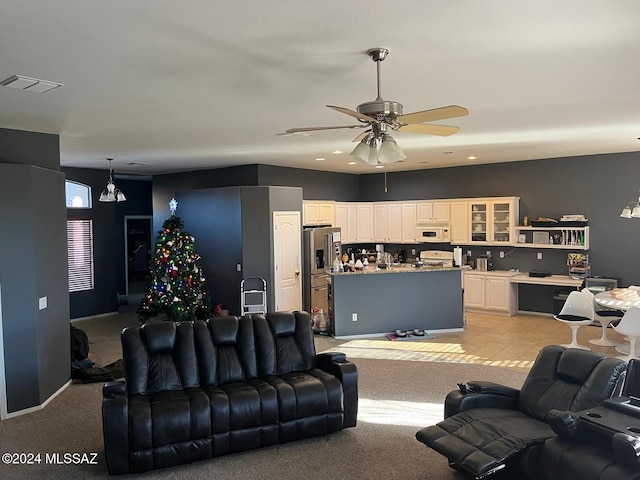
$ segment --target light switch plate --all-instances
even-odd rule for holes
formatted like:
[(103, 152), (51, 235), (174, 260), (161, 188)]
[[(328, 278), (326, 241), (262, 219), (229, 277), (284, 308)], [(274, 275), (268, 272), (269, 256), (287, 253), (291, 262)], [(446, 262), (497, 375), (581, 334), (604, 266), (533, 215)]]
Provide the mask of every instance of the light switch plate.
[(543, 258), (542, 252), (538, 252), (537, 255), (537, 259), (540, 260)]
[(45, 296), (40, 298), (39, 299), (39, 310), (42, 310), (47, 308), (47, 297)]

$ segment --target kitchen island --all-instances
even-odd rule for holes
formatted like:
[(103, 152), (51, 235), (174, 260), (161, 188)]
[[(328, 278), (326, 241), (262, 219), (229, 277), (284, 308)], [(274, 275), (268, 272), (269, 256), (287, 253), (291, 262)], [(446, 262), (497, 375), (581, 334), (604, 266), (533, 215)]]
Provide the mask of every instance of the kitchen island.
[(363, 270), (350, 273), (330, 273), (331, 281), (329, 307), (332, 318), (334, 335), (338, 337), (383, 335), (396, 330), (408, 330), (421, 329), (430, 333), (439, 331), (444, 332), (462, 331), (464, 322), (461, 269), (453, 267), (392, 267), (384, 270), (373, 269)]

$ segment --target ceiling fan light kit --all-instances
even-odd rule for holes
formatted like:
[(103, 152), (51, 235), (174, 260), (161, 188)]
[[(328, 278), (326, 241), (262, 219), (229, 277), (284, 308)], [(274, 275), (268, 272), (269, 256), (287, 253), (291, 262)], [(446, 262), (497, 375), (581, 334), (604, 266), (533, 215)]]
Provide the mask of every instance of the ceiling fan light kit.
[(376, 63), (377, 71), (377, 98), (373, 101), (363, 103), (357, 106), (356, 110), (332, 105), (326, 105), (330, 108), (358, 119), (362, 124), (333, 127), (307, 127), (287, 129), (286, 133), (293, 133), (337, 129), (367, 128), (367, 130), (355, 138), (353, 142), (360, 142), (350, 155), (359, 160), (370, 165), (389, 164), (402, 160), (406, 157), (396, 142), (387, 132), (389, 130), (443, 136), (449, 136), (459, 131), (459, 127), (444, 125), (430, 125), (424, 123), (468, 115), (468, 109), (456, 105), (421, 111), (403, 115), (403, 106), (399, 102), (383, 100), (380, 93), (380, 63), (389, 55), (389, 49), (379, 47), (367, 50), (367, 55)]

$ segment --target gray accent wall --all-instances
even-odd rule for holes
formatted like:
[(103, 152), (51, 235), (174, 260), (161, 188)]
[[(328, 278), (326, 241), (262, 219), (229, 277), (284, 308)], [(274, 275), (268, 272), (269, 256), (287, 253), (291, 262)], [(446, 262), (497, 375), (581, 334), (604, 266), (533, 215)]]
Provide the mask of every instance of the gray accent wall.
[[(42, 404), (70, 379), (69, 305), (66, 236), (66, 215), (64, 185), (64, 175), (60, 171), (21, 163), (25, 159), (18, 155), (16, 163), (0, 163), (0, 201), (3, 206), (0, 215), (3, 227), (0, 234), (0, 275), (4, 362), (8, 414)], [(57, 136), (33, 135), (33, 143), (46, 139), (39, 154), (50, 151), (51, 157), (57, 158)], [(39, 310), (39, 300), (42, 296), (47, 298), (47, 308)], [(4, 160), (12, 158), (12, 151), (1, 151)], [(21, 143), (28, 131), (17, 134)], [(51, 162), (41, 161), (36, 163), (47, 164)], [(29, 151), (39, 151), (34, 147)]]
[[(177, 214), (185, 223), (185, 229), (195, 237), (195, 248), (202, 258), (202, 265), (213, 304), (221, 303), (223, 309), (229, 309), (231, 314), (239, 315), (241, 311), (241, 283), (243, 278), (256, 276), (264, 278), (267, 282), (268, 306), (274, 305), (273, 276), (273, 211), (302, 211), (302, 192), (301, 188), (281, 187), (255, 187), (250, 186), (202, 189), (176, 192), (175, 197), (178, 202)], [(239, 263), (242, 271), (236, 270)], [(248, 283), (246, 288), (254, 288)]]
[[(640, 152), (536, 160), (407, 172), (387, 173), (388, 193), (384, 193), (383, 174), (362, 175), (361, 180), (362, 201), (370, 201), (505, 196), (520, 196), (520, 221), (525, 215), (534, 220), (540, 216), (558, 219), (565, 214), (583, 214), (589, 219), (590, 233), (590, 261), (592, 265), (592, 274), (609, 278), (621, 277), (623, 285), (640, 284), (640, 271), (635, 257), (637, 240), (640, 236), (640, 219), (623, 219), (618, 216), (628, 202), (637, 201), (640, 187)], [(566, 251), (543, 249), (543, 260), (536, 260), (537, 249), (476, 247), (464, 247), (465, 252), (470, 248), (474, 257), (488, 250), (492, 251), (495, 269), (519, 268), (522, 272), (533, 269), (548, 270), (556, 274), (566, 274)], [(505, 259), (499, 259), (499, 251), (506, 251)]]

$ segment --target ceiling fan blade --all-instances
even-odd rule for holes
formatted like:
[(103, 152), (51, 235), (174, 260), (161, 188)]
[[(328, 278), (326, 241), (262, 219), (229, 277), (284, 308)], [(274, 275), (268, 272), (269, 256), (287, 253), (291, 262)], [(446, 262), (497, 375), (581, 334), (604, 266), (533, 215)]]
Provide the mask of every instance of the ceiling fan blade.
[(459, 127), (453, 126), (439, 125), (411, 124), (402, 126), (397, 129), (402, 132), (415, 133), (419, 133), (442, 136), (448, 136), (456, 133), (459, 131)]
[(326, 105), (330, 108), (342, 113), (349, 115), (358, 119), (365, 122), (378, 122), (375, 118), (369, 116), (347, 108), (338, 106)]
[(443, 107), (434, 109), (426, 110), (403, 115), (397, 117), (398, 121), (405, 124), (417, 124), (436, 121), (440, 120), (468, 115), (468, 111), (466, 108), (455, 105)]
[(287, 133), (292, 133), (312, 131), (330, 130), (335, 129), (349, 129), (360, 128), (364, 128), (368, 125), (348, 125), (346, 126), (338, 126), (316, 127), (310, 127), (292, 128), (285, 131)]
[(354, 138), (355, 139), (351, 142), (360, 142), (370, 134), (371, 130), (367, 130), (367, 131), (361, 133), (361, 134)]

